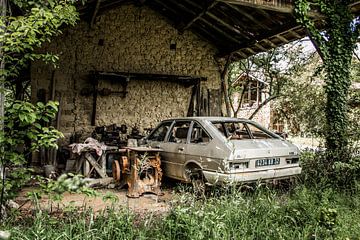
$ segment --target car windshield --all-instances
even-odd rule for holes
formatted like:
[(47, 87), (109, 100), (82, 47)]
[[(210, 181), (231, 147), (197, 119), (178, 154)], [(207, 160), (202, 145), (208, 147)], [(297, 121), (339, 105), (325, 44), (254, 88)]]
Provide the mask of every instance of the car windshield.
[(211, 122), (215, 127), (218, 131), (219, 131), (227, 138), (231, 140), (235, 140), (256, 139), (269, 139), (278, 138), (276, 135), (268, 131), (267, 130), (248, 122), (232, 121), (213, 121)]

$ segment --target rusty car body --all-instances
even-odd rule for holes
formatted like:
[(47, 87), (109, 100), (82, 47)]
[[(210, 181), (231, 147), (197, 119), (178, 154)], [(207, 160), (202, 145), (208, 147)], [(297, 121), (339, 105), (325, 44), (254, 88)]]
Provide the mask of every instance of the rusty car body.
[(156, 148), (161, 148), (162, 165), (163, 171), (165, 176), (187, 182), (198, 179), (202, 179), (206, 182), (212, 184), (224, 182), (251, 182), (261, 180), (270, 180), (291, 178), (301, 173), (301, 168), (299, 165), (299, 149), (294, 145), (288, 141), (257, 124), (256, 122), (244, 119), (220, 117), (188, 117), (182, 118), (163, 120), (145, 139), (145, 143), (149, 146)]

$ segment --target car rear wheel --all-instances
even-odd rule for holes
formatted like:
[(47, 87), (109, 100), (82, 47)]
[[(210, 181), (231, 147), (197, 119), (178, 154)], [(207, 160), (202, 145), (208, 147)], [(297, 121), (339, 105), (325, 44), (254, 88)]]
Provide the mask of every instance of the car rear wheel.
[(196, 196), (201, 198), (205, 197), (206, 188), (205, 179), (203, 175), (201, 170), (197, 169), (193, 169), (190, 171), (190, 175), (189, 177), (191, 181), (193, 187), (193, 191)]

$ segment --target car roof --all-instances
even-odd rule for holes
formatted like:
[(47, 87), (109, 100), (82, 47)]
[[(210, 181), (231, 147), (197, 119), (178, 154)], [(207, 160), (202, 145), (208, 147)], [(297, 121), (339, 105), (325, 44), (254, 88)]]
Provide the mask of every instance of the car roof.
[(211, 117), (206, 116), (203, 116), (199, 117), (184, 117), (176, 118), (164, 119), (163, 121), (183, 120), (196, 120), (201, 121), (205, 120), (210, 121), (217, 121), (221, 122), (232, 121), (238, 121), (251, 122), (253, 121), (243, 118), (238, 118), (228, 117), (210, 116)]

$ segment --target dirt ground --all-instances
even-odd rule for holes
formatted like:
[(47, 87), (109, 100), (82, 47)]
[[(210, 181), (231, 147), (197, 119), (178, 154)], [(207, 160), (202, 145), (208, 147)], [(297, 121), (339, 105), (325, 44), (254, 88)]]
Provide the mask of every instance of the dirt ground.
[[(160, 214), (168, 212), (170, 208), (170, 203), (174, 195), (171, 189), (167, 188), (162, 190), (163, 194), (161, 197), (154, 194), (144, 194), (138, 198), (130, 198), (126, 196), (127, 189), (97, 189), (98, 196), (94, 197), (83, 194), (77, 194), (65, 193), (62, 200), (58, 203), (53, 201), (52, 205), (48, 197), (42, 197), (39, 203), (42, 209), (53, 210), (51, 211), (62, 210), (71, 207), (81, 208), (83, 209), (92, 208), (96, 212), (100, 212), (108, 207), (119, 208), (128, 208), (137, 213), (142, 213), (146, 212), (149, 213)], [(27, 199), (26, 193), (34, 189), (28, 188), (23, 190), (15, 201), (17, 203), (21, 206), (20, 211), (30, 211), (35, 208), (34, 204)], [(103, 197), (109, 193), (117, 199), (116, 201), (104, 200)]]

